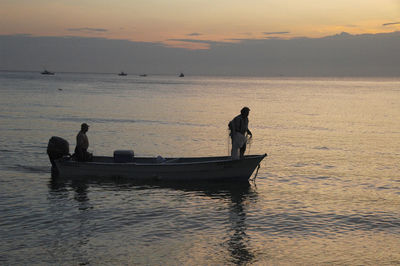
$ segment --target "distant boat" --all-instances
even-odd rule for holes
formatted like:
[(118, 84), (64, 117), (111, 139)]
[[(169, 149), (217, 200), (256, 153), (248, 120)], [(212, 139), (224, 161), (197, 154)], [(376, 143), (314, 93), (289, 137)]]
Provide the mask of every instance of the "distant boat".
[(180, 73), (179, 77), (184, 77), (184, 74), (182, 73)]
[(127, 73), (126, 73), (122, 71), (123, 72), (121, 72), (117, 75), (122, 76), (127, 76)]
[(43, 75), (55, 75), (55, 73), (53, 72), (51, 72), (45, 69), (45, 70), (40, 73)]
[(141, 74), (140, 77), (147, 77), (147, 74)]

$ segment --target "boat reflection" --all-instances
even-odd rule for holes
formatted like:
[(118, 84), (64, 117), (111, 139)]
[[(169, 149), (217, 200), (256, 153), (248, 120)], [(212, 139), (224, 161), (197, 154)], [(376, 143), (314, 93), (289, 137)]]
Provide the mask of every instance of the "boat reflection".
[(247, 212), (249, 204), (253, 204), (257, 202), (258, 195), (256, 190), (248, 181), (244, 182), (217, 183), (213, 182), (189, 182), (191, 183), (152, 181), (152, 182), (135, 181), (123, 179), (100, 179), (89, 178), (78, 180), (52, 177), (49, 183), (50, 194), (63, 193), (65, 190), (74, 191), (74, 199), (78, 202), (79, 210), (84, 210), (90, 206), (88, 192), (92, 188), (98, 188), (115, 191), (165, 189), (169, 189), (193, 193), (197, 196), (208, 197), (215, 199), (221, 199), (221, 207), (228, 209), (228, 215), (226, 219), (229, 221), (228, 226), (226, 231), (227, 237), (224, 237), (225, 241), (219, 244), (227, 249), (229, 256), (225, 259), (228, 264), (236, 264), (241, 265), (251, 263), (255, 260), (255, 256), (250, 246), (250, 239), (247, 232), (249, 226), (247, 220)]

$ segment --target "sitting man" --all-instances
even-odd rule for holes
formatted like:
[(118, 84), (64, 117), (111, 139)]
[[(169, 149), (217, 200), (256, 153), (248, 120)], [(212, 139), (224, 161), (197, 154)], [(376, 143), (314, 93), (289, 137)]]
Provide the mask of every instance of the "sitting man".
[(81, 124), (81, 129), (78, 134), (76, 138), (76, 140), (75, 157), (77, 161), (83, 161), (81, 162), (87, 161), (91, 161), (92, 159), (92, 154), (87, 151), (88, 147), (89, 147), (89, 143), (88, 139), (86, 135), (86, 132), (88, 132), (89, 126), (85, 123)]

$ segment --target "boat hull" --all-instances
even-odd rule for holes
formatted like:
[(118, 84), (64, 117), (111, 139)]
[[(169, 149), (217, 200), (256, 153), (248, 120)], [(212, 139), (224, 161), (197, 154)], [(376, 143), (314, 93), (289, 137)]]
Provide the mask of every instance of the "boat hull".
[(214, 157), (192, 158), (169, 158), (162, 162), (158, 163), (155, 158), (135, 158), (135, 162), (125, 163), (116, 163), (112, 161), (112, 157), (95, 157), (94, 162), (79, 162), (69, 159), (60, 159), (55, 161), (59, 176), (64, 178), (99, 177), (103, 178), (118, 177), (139, 180), (180, 180), (191, 181), (214, 180), (248, 180), (256, 168), (267, 154), (262, 155), (250, 155), (238, 160), (233, 160), (229, 157)]

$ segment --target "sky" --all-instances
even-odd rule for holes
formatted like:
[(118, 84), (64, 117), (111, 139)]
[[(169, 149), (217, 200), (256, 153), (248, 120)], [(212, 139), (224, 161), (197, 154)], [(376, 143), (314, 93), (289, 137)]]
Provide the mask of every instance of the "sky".
[[(85, 67), (79, 67), (67, 54), (82, 54), (85, 49), (84, 43), (91, 43), (96, 51), (101, 51), (104, 60), (111, 60), (115, 68), (139, 71), (137, 64), (138, 55), (149, 71), (168, 72), (159, 67), (158, 60), (168, 58), (173, 61), (176, 70), (192, 68), (200, 73), (206, 72), (207, 59), (217, 64), (221, 69), (226, 66), (226, 62), (215, 62), (215, 58), (241, 65), (241, 61), (231, 59), (239, 54), (252, 54), (251, 48), (260, 53), (266, 53), (265, 61), (271, 57), (283, 67), (287, 61), (299, 64), (305, 59), (298, 53), (306, 53), (299, 45), (298, 39), (308, 39), (307, 45), (329, 53), (330, 49), (343, 54), (349, 54), (352, 58), (357, 55), (369, 58), (370, 62), (380, 55), (388, 59), (386, 69), (397, 68), (396, 63), (391, 62), (390, 57), (399, 52), (396, 39), (400, 30), (400, 0), (258, 0), (113, 0), (0, 0), (0, 69), (33, 69), (32, 62), (56, 69), (68, 71), (72, 68), (81, 71), (115, 71), (109, 68), (98, 66), (98, 54), (93, 54), (93, 58), (86, 58)], [(322, 53), (309, 68), (319, 69), (322, 64), (326, 65), (330, 56)], [(258, 67), (273, 68), (267, 63), (243, 66), (243, 71), (234, 70), (243, 73), (253, 73)], [(120, 52), (130, 52), (129, 58), (137, 62), (126, 62), (126, 56), (121, 58), (121, 64), (114, 59), (120, 56), (115, 54), (115, 49), (120, 49), (124, 47)], [(365, 36), (372, 36), (376, 39), (384, 39), (385, 49), (371, 44), (371, 38)], [(353, 47), (357, 38), (357, 45), (362, 45), (361, 38), (368, 47), (362, 54)], [(279, 47), (275, 41), (282, 41), (281, 45), (288, 50), (280, 51), (281, 58), (275, 58), (273, 54)], [(187, 57), (194, 58), (204, 66), (203, 70), (187, 62)], [(331, 43), (323, 40), (336, 35), (336, 47), (332, 47)], [(346, 64), (344, 56), (342, 65), (338, 64), (341, 68)], [(307, 50), (310, 56), (314, 57), (311, 50)], [(43, 53), (42, 57), (37, 58), (37, 53)], [(363, 58), (355, 58), (356, 61), (361, 62)], [(38, 47), (47, 47), (46, 52)], [(159, 58), (154, 58), (154, 54), (158, 54)], [(152, 67), (150, 59), (154, 60)]]
[(321, 37), (346, 32), (351, 34), (378, 33), (400, 30), (400, 0), (246, 0), (124, 0), (0, 0), (0, 35), (27, 34), (38, 36), (73, 36), (98, 37), (136, 41), (153, 42), (160, 42), (174, 46), (192, 47), (196, 48), (196, 44), (178, 41), (188, 39), (214, 41), (230, 41), (236, 39), (258, 39), (276, 37), (282, 38), (305, 37)]

